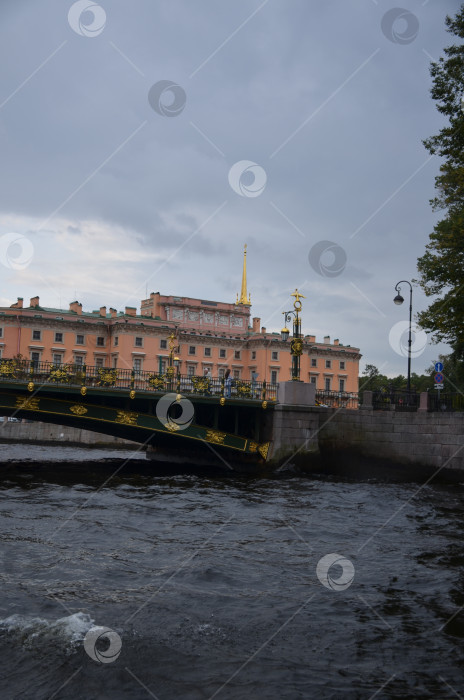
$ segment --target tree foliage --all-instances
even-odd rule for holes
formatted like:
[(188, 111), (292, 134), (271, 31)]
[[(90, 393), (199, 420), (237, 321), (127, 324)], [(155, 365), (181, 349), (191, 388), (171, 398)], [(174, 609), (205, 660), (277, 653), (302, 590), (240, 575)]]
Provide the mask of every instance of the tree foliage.
[[(425, 140), (424, 144), (430, 153), (444, 158), (435, 182), (437, 195), (431, 202), (433, 210), (445, 210), (445, 217), (437, 223), (426, 247), (426, 253), (418, 259), (419, 283), (427, 296), (436, 296), (427, 309), (418, 314), (419, 325), (431, 333), (435, 341), (444, 341), (450, 343), (456, 356), (464, 358), (464, 43), (460, 42), (445, 48), (445, 56), (431, 64), (432, 87), (431, 94), (436, 103), (438, 111), (447, 117), (447, 123), (438, 134)], [(446, 17), (447, 30), (456, 37), (464, 40), (464, 3), (454, 18)]]
[[(407, 377), (403, 375), (399, 375), (393, 378), (382, 375), (376, 366), (369, 364), (365, 368), (361, 377), (359, 377), (359, 392), (361, 393), (366, 390), (387, 392), (406, 391), (407, 387)], [(434, 383), (433, 378), (434, 370), (433, 365), (429, 374), (419, 375), (413, 372), (411, 375), (411, 390), (419, 392), (425, 391), (433, 389)]]

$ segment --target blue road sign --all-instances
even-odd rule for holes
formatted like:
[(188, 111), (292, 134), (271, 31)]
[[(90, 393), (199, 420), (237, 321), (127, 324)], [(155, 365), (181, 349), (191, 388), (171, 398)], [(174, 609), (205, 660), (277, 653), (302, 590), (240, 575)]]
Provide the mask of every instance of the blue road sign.
[(437, 372), (435, 375), (434, 380), (436, 384), (442, 384), (444, 380), (444, 376), (441, 372)]
[(444, 368), (444, 366), (442, 362), (436, 362), (435, 365), (434, 370), (435, 368), (435, 372), (442, 372)]

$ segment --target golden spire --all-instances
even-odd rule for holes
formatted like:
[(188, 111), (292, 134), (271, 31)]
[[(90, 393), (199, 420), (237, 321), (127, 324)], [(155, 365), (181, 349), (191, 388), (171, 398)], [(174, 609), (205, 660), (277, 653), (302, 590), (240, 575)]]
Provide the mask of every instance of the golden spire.
[(247, 246), (245, 243), (244, 250), (243, 268), (242, 279), (241, 292), (239, 300), (237, 297), (237, 304), (251, 306), (251, 299), (249, 296), (247, 300), (247, 287), (246, 264), (246, 257), (247, 253), (246, 252)]

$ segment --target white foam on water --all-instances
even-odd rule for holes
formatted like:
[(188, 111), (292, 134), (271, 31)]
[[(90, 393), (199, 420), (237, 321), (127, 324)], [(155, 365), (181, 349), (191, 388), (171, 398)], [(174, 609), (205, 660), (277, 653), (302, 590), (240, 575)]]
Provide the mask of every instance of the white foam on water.
[(93, 626), (94, 620), (86, 613), (79, 612), (71, 615), (54, 620), (48, 620), (43, 618), (16, 614), (4, 619), (0, 620), (0, 632), (6, 632), (13, 637), (27, 646), (33, 646), (53, 643), (63, 645), (66, 650), (72, 648), (82, 641), (89, 629)]

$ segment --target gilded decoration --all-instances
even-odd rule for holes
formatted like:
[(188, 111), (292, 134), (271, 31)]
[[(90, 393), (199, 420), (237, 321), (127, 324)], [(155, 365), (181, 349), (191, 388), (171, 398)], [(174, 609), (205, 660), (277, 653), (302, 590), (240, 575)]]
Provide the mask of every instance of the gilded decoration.
[(191, 376), (190, 378), (192, 382), (195, 392), (201, 394), (211, 394), (211, 380), (208, 378)]
[(251, 396), (251, 388), (249, 384), (249, 383), (243, 381), (237, 380), (235, 380), (236, 384), (237, 396), (246, 398), (250, 398)]
[(265, 409), (267, 408), (267, 401), (264, 400), (262, 403), (262, 408)]
[(2, 360), (0, 363), (0, 377), (5, 378), (17, 378), (15, 373), (18, 369), (17, 365), (14, 360)]
[(212, 443), (219, 444), (223, 444), (227, 433), (223, 433), (215, 430), (207, 430), (206, 433), (205, 440)]
[(164, 427), (168, 429), (171, 432), (175, 432), (179, 430), (180, 430), (180, 426), (172, 420), (168, 419), (168, 420), (164, 425)]
[(25, 398), (18, 396), (16, 398), (15, 408), (27, 410), (38, 410), (39, 404), (40, 399), (36, 398)]
[(118, 373), (116, 369), (97, 368), (98, 379), (97, 384), (99, 386), (114, 386), (118, 378)]
[(151, 388), (155, 390), (163, 390), (165, 385), (166, 377), (161, 374), (153, 374), (148, 377), (147, 381)]
[(128, 425), (135, 425), (137, 421), (138, 415), (137, 413), (129, 411), (117, 410), (117, 416), (115, 422)]
[(31, 392), (34, 390), (34, 384), (32, 381), (28, 383), (27, 386), (28, 391)]
[(65, 365), (60, 365), (54, 366), (53, 364), (50, 368), (50, 373), (48, 379), (49, 381), (59, 383), (68, 383), (71, 379), (71, 368)]
[(223, 406), (225, 405), (226, 401), (224, 397), (221, 397), (220, 400), (220, 405)]
[(249, 446), (249, 451), (253, 453), (256, 453), (258, 449), (259, 446), (258, 443), (254, 442), (255, 441), (250, 441)]
[(270, 442), (268, 442), (260, 445), (259, 444), (258, 450), (259, 454), (266, 460), (267, 458)]
[(88, 409), (84, 406), (80, 404), (76, 404), (76, 405), (71, 406), (69, 410), (76, 415), (80, 416), (85, 415), (88, 411)]
[(166, 373), (169, 378), (171, 378), (173, 377), (175, 372), (175, 368), (172, 366), (168, 366), (170, 367), (167, 367)]
[(303, 351), (303, 342), (301, 338), (294, 338), (291, 342), (291, 351), (293, 355), (297, 356), (302, 355)]
[(87, 393), (87, 389), (84, 385), (82, 388), (81, 386), (80, 392), (82, 396), (85, 396)]
[(134, 390), (131, 390), (129, 394), (130, 399), (134, 399), (136, 394)]

